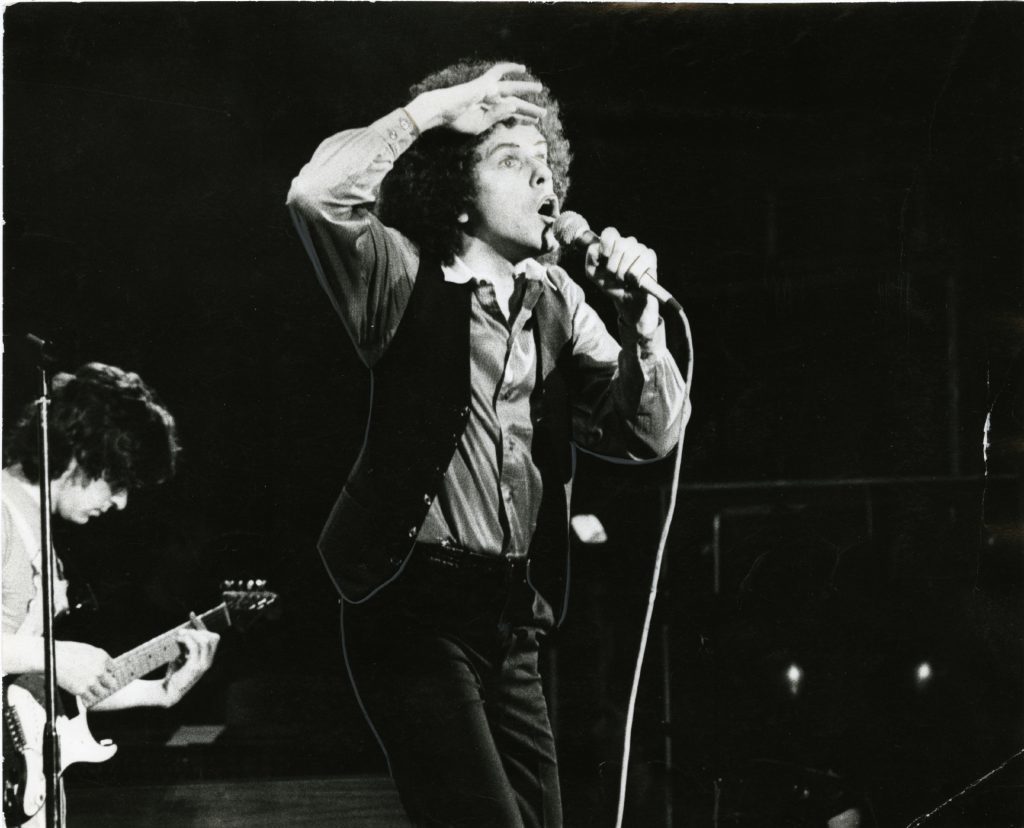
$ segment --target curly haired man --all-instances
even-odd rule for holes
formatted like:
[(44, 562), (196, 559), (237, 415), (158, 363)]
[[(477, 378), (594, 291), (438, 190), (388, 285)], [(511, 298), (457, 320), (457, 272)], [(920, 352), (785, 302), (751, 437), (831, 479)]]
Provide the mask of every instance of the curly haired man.
[[(60, 373), (53, 378), (49, 414), (50, 503), (53, 514), (71, 523), (84, 524), (112, 509), (124, 510), (132, 490), (161, 482), (173, 474), (177, 450), (175, 420), (138, 376), (106, 364), (90, 363), (73, 373)], [(44, 668), (42, 600), (40, 589), (40, 491), (41, 469), (37, 440), (38, 407), (31, 403), (10, 433), (4, 448), (4, 469), (0, 475), (3, 539), (3, 634), (2, 665), (4, 676), (40, 674)], [(96, 704), (93, 710), (113, 710), (139, 706), (170, 706), (176, 704), (212, 663), (219, 637), (210, 631), (188, 629), (178, 634), (186, 658), (162, 679), (137, 679)], [(88, 705), (118, 686), (111, 657), (102, 649), (78, 641), (56, 641), (56, 683), (67, 692), (80, 697)], [(58, 576), (55, 582), (56, 614), (66, 609), (66, 583)]]
[(637, 461), (670, 453), (684, 413), (684, 383), (666, 345), (656, 300), (625, 287), (624, 275), (657, 267), (654, 251), (609, 227), (587, 253), (586, 272), (618, 306), (621, 347), (585, 301), (583, 291), (558, 264), (553, 225), (569, 187), (570, 149), (551, 93), (522, 64), (470, 62), (450, 66), (413, 87), (409, 102), (365, 128), (344, 131), (324, 141), (293, 182), (288, 202), (316, 272), (372, 377), (371, 412), (364, 445), (320, 537), (319, 550), (343, 601), (343, 644), (353, 687), (385, 752), (405, 809), (418, 825), (558, 826), (562, 821), (556, 752), (538, 669), (538, 646), (564, 612), (567, 583), (568, 511), (575, 448)]

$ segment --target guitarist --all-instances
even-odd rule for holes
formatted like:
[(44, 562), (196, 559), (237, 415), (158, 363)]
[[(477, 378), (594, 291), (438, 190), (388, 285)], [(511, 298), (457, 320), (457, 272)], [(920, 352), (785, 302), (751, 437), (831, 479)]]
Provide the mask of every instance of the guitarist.
[[(139, 376), (108, 365), (90, 362), (72, 374), (62, 372), (53, 378), (49, 416), (49, 443), (52, 514), (72, 523), (84, 524), (112, 509), (125, 509), (130, 491), (162, 482), (173, 474), (178, 449), (174, 419)], [(37, 445), (38, 408), (30, 403), (5, 443), (0, 488), (2, 507), (2, 669), (4, 676), (40, 677), (44, 670), (44, 652), (41, 583), (39, 460)], [(177, 703), (211, 666), (220, 636), (204, 629), (185, 629), (178, 634), (184, 653), (161, 680), (136, 679), (92, 708), (105, 711), (141, 706), (169, 707)], [(117, 686), (112, 671), (113, 659), (102, 649), (77, 641), (56, 641), (56, 684), (88, 705)], [(55, 584), (55, 615), (67, 610), (67, 584), (58, 572)], [(25, 824), (43, 825), (45, 808)]]

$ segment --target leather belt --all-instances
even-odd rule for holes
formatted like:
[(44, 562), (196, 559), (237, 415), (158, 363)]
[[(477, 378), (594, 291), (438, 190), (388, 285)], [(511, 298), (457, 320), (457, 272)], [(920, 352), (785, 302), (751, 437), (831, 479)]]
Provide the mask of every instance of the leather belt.
[(462, 572), (473, 572), (492, 575), (507, 575), (527, 568), (527, 559), (521, 556), (513, 557), (475, 552), (454, 544), (428, 544), (418, 543), (413, 552), (413, 559), (437, 569), (441, 568)]

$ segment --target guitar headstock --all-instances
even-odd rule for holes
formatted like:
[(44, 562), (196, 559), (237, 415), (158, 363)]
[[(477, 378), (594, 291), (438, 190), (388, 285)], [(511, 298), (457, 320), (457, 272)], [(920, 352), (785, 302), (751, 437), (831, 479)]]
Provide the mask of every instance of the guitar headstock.
[(227, 608), (232, 614), (245, 613), (259, 613), (269, 608), (276, 602), (278, 597), (276, 593), (266, 590), (267, 581), (261, 579), (248, 579), (222, 582), (221, 586), (222, 598)]

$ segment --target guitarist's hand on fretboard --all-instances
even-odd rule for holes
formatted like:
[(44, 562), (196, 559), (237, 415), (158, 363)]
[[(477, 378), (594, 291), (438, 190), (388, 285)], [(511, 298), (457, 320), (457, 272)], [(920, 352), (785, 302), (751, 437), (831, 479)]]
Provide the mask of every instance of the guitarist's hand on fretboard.
[(161, 685), (165, 695), (165, 706), (174, 706), (212, 665), (220, 637), (218, 634), (202, 629), (181, 629), (179, 633), (178, 641), (185, 649), (184, 660), (173, 661), (168, 667), (168, 672)]

